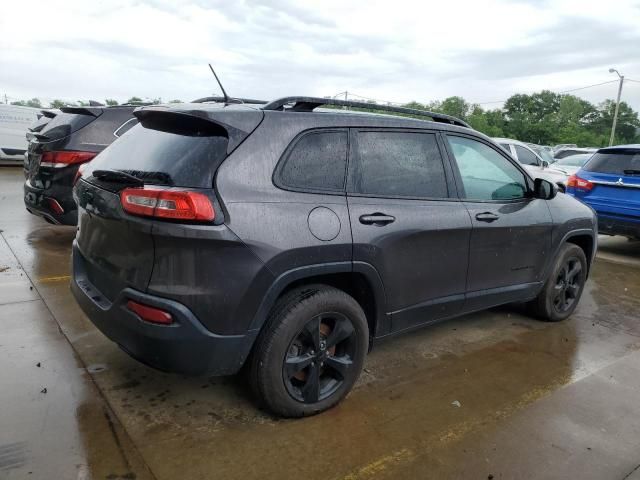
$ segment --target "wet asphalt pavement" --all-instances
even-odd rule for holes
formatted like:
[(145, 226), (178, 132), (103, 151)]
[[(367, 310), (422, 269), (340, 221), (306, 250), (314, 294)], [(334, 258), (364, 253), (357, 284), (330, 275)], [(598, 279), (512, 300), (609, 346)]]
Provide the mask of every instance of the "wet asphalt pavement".
[(531, 319), (515, 308), (501, 308), (438, 324), (384, 343), (370, 354), (357, 387), (340, 406), (322, 415), (302, 420), (278, 420), (255, 408), (240, 378), (190, 378), (160, 373), (137, 363), (101, 335), (82, 314), (69, 292), (69, 252), (75, 229), (50, 225), (25, 211), (22, 202), (22, 170), (2, 167), (0, 177), (0, 479), (244, 479), (257, 478), (300, 479), (447, 478), (498, 479), (527, 478), (640, 479), (640, 242), (602, 236), (599, 256), (577, 311), (568, 321), (552, 325)]

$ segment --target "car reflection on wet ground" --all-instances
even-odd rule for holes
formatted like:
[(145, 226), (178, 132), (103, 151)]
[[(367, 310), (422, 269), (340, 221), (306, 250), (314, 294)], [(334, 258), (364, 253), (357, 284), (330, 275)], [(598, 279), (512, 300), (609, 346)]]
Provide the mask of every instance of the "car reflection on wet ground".
[(602, 238), (599, 256), (577, 312), (567, 321), (557, 324), (542, 323), (526, 316), (517, 308), (500, 308), (432, 326), (381, 344), (368, 358), (357, 387), (341, 405), (325, 414), (302, 420), (279, 420), (255, 408), (239, 378), (189, 378), (157, 372), (134, 361), (100, 334), (80, 312), (69, 292), (69, 250), (76, 229), (49, 225), (24, 211), (21, 194), (22, 171), (13, 167), (0, 170), (0, 309), (0, 478), (188, 479), (209, 478), (321, 478), (325, 479), (414, 478), (614, 478), (635, 478), (640, 460), (640, 332), (638, 321), (640, 280), (640, 243), (618, 238)]

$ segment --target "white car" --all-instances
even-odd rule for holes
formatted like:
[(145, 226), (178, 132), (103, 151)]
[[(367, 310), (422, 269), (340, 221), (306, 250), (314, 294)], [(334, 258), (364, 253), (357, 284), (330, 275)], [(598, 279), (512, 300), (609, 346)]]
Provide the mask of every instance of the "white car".
[(554, 169), (562, 171), (568, 175), (572, 175), (576, 173), (593, 155), (593, 153), (583, 153), (569, 156), (558, 160), (557, 162), (553, 164)]
[(541, 178), (552, 182), (558, 185), (562, 191), (566, 191), (566, 184), (568, 177), (567, 173), (549, 166), (549, 162), (543, 159), (533, 150), (523, 142), (517, 140), (504, 138), (492, 138), (497, 143), (516, 159), (535, 178)]
[(40, 115), (41, 109), (37, 108), (0, 104), (0, 161), (3, 163), (16, 163), (16, 161), (22, 164), (25, 153), (27, 149), (27, 140), (26, 136), (29, 127), (37, 121)]

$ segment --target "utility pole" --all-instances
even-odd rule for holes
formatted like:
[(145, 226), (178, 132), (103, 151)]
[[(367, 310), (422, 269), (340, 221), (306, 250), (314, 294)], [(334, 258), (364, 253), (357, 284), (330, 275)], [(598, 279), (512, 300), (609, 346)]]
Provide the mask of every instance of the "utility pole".
[(612, 146), (614, 141), (615, 133), (616, 128), (620, 102), (623, 85), (624, 80), (624, 76), (619, 73), (616, 69), (610, 68), (608, 73), (616, 73), (619, 77), (619, 84), (617, 97), (612, 127), (610, 139), (609, 146)]

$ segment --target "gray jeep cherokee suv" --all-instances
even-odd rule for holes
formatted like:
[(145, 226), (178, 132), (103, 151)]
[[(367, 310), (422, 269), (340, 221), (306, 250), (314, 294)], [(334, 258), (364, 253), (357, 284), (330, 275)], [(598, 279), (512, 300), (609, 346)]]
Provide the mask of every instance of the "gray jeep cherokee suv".
[(79, 207), (78, 229), (73, 248), (73, 293), (95, 326), (132, 356), (161, 370), (192, 374), (229, 375), (245, 368), (256, 396), (274, 413), (293, 417), (314, 414), (337, 404), (352, 388), (375, 341), (434, 322), (509, 302), (528, 302), (534, 315), (553, 322), (567, 318), (577, 306), (596, 250), (596, 221), (593, 211), (542, 179), (534, 179), (497, 144), (457, 119), (438, 114), (384, 106), (390, 115), (318, 107), (325, 105), (372, 109), (372, 105), (308, 97), (289, 97), (266, 104), (213, 103), (144, 107), (134, 112), (140, 123), (93, 159), (73, 191)]

